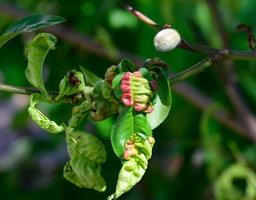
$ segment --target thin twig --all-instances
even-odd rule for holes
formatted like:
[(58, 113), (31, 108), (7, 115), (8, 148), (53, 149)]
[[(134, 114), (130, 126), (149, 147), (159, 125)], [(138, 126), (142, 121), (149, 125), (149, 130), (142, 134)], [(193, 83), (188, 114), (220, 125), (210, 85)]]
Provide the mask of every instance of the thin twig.
[(40, 91), (34, 88), (30, 88), (20, 87), (13, 86), (6, 84), (0, 83), (0, 91), (4, 92), (13, 93), (17, 94), (28, 95), (38, 92), (40, 92)]
[(169, 77), (170, 83), (172, 85), (176, 83), (184, 80), (192, 76), (201, 72), (205, 69), (211, 66), (212, 62), (211, 58), (205, 58), (196, 64), (191, 67), (186, 69), (179, 73), (174, 74)]
[[(214, 48), (207, 46), (198, 44), (194, 44), (189, 42), (184, 39), (183, 38), (178, 48), (184, 49), (190, 51), (201, 53), (209, 56), (218, 54), (222, 56), (223, 57), (235, 59), (240, 60), (256, 59), (256, 53), (254, 52), (242, 50), (234, 50), (225, 48), (223, 49)], [(125, 8), (140, 20), (148, 25), (152, 27), (157, 28), (157, 30), (160, 30), (166, 27), (170, 27), (173, 25), (166, 25), (162, 26), (156, 23), (156, 22), (127, 4), (124, 8)], [(140, 13), (140, 15), (136, 14)], [(144, 19), (146, 18), (147, 20)]]

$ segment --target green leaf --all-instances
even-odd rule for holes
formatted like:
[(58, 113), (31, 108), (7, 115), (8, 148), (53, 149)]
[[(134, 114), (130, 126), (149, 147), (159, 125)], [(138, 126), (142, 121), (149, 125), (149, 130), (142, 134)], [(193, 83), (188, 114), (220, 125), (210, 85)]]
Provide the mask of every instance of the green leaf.
[(132, 158), (128, 161), (125, 161), (119, 173), (116, 189), (116, 192), (109, 197), (108, 200), (116, 199), (128, 191), (136, 184), (140, 181), (145, 172), (147, 168), (148, 162), (146, 158), (142, 153), (141, 155), (134, 157), (136, 158)]
[(68, 132), (66, 139), (68, 147), (68, 152), (70, 157), (70, 161), (66, 163), (66, 165), (64, 168), (64, 177), (71, 182), (76, 185), (80, 187), (87, 188), (91, 188), (101, 192), (105, 191), (106, 187), (105, 179), (101, 175), (101, 164), (106, 161), (106, 153), (105, 148), (103, 143), (94, 136), (85, 132), (75, 131), (77, 132)]
[(109, 196), (108, 200), (116, 199), (126, 192), (130, 190), (133, 186), (139, 182), (144, 174), (147, 168), (148, 162), (152, 154), (152, 150), (153, 144), (150, 144), (148, 138), (143, 135), (142, 138), (140, 135), (136, 134), (134, 144), (137, 150), (138, 150), (138, 154), (134, 156), (128, 160), (124, 162), (119, 174), (115, 193), (110, 196)]
[(128, 59), (122, 59), (118, 65), (117, 67), (118, 67), (119, 72), (134, 72), (136, 69), (133, 63)]
[(87, 69), (83, 67), (80, 66), (80, 68), (84, 75), (85, 79), (85, 81), (86, 85), (95, 86), (95, 84), (99, 81), (103, 81), (103, 79), (102, 79)]
[[(69, 96), (77, 94), (85, 90), (85, 85), (83, 73), (79, 72), (75, 70), (71, 70), (61, 81), (59, 87), (59, 94), (56, 98), (56, 101), (65, 96)], [(69, 79), (73, 79), (73, 84), (72, 81), (72, 80)]]
[(80, 155), (74, 155), (76, 156), (72, 157), (71, 161), (67, 162), (65, 166), (64, 167), (64, 178), (77, 186), (81, 188), (95, 189), (96, 191), (103, 192), (106, 190), (106, 184), (104, 179), (101, 175), (101, 167), (99, 164), (91, 162), (86, 159), (85, 159)]
[(140, 68), (139, 70), (144, 78), (145, 78), (149, 81), (153, 80), (153, 78), (149, 70), (144, 67)]
[[(232, 165), (225, 170), (218, 179), (215, 183), (214, 192), (216, 199), (217, 200), (232, 200), (252, 200), (256, 199), (256, 176), (253, 170), (242, 164), (238, 163)], [(239, 183), (241, 183), (246, 187), (244, 188), (239, 187)]]
[(134, 132), (137, 133), (142, 133), (144, 135), (148, 136), (152, 136), (152, 131), (148, 122), (146, 115), (143, 113), (139, 113), (134, 116)]
[(51, 26), (64, 22), (65, 20), (63, 17), (51, 15), (35, 15), (33, 16), (25, 17), (18, 20), (10, 25), (0, 37), (0, 47), (1, 47), (10, 40), (20, 34), (24, 32), (29, 32), (36, 31), (36, 30)]
[(28, 45), (26, 49), (27, 58), (28, 60), (28, 64), (25, 73), (27, 79), (32, 85), (40, 90), (45, 96), (49, 98), (49, 96), (45, 87), (44, 84), (42, 76), (42, 72), (44, 61), (49, 51), (49, 50), (54, 49), (55, 45), (57, 41), (56, 37), (54, 35), (47, 33), (41, 33), (37, 35), (36, 35), (33, 39)]
[(112, 145), (114, 151), (118, 157), (122, 157), (124, 150), (124, 146), (126, 141), (130, 138), (133, 133), (134, 135), (134, 123), (133, 108), (131, 107), (123, 107), (123, 108), (119, 115), (117, 120), (112, 129), (111, 137), (111, 141)]
[(68, 150), (69, 154), (71, 157), (78, 153), (82, 155), (87, 159), (93, 162), (98, 163), (104, 163), (106, 160), (106, 153), (104, 145), (101, 141), (91, 134), (84, 132), (78, 131), (76, 131), (71, 133), (71, 134), (67, 136), (68, 144)]
[(151, 129), (155, 129), (157, 127), (165, 120), (169, 113), (171, 108), (171, 104), (172, 100), (171, 96), (171, 92), (168, 79), (164, 76), (162, 75), (157, 81), (157, 85), (156, 98), (153, 112), (147, 114), (147, 118), (150, 125)]
[(122, 92), (120, 86), (121, 80), (124, 74), (125, 73), (121, 73), (117, 75), (116, 75), (112, 82), (112, 88), (114, 92), (116, 98), (119, 99), (121, 98)]
[(57, 124), (49, 119), (41, 112), (36, 107), (37, 103), (42, 102), (47, 100), (40, 94), (33, 94), (32, 96), (31, 94), (30, 105), (28, 109), (29, 114), (34, 122), (35, 122), (43, 129), (48, 132), (53, 133), (58, 133), (63, 132), (64, 129), (63, 126), (61, 126)]
[(134, 133), (139, 133), (145, 136), (151, 136), (152, 132), (149, 125), (146, 117), (144, 113), (138, 113), (134, 112), (132, 107), (123, 107), (123, 108), (119, 115), (117, 120), (112, 129), (111, 137), (111, 141), (112, 145), (114, 151), (118, 157), (122, 158), (124, 151), (125, 144), (131, 137)]
[(71, 128), (76, 129), (80, 124), (82, 120), (88, 117), (92, 109), (92, 103), (88, 100), (84, 100), (81, 104), (74, 107), (73, 107), (72, 111), (72, 115), (68, 123), (68, 126)]

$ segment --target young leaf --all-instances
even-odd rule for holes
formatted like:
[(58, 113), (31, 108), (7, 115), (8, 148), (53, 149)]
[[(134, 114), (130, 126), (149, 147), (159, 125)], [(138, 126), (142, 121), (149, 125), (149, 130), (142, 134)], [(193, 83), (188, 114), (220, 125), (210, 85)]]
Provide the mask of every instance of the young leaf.
[(134, 133), (139, 133), (145, 136), (149, 136), (153, 135), (146, 117), (144, 113), (140, 113), (134, 112), (132, 107), (123, 107), (121, 112), (120, 113), (116, 122), (113, 126), (111, 134), (111, 140), (112, 146), (114, 151), (118, 157), (122, 158), (124, 151), (125, 144)]
[(33, 94), (32, 96), (31, 94), (30, 105), (28, 109), (29, 114), (34, 122), (36, 122), (40, 127), (48, 132), (53, 133), (58, 133), (63, 132), (64, 129), (63, 126), (61, 126), (57, 124), (49, 119), (41, 112), (36, 108), (37, 103), (42, 102), (40, 101), (45, 101), (45, 98), (40, 94)]
[(91, 134), (85, 132), (77, 131), (76, 131), (71, 133), (71, 134), (67, 136), (68, 150), (69, 154), (71, 157), (78, 153), (82, 155), (87, 159), (93, 162), (98, 163), (104, 163), (106, 160), (106, 153), (104, 145), (101, 141)]
[(121, 98), (122, 94), (122, 92), (120, 86), (121, 80), (124, 74), (125, 73), (121, 73), (116, 76), (115, 77), (112, 82), (112, 87), (116, 98), (119, 99)]
[(143, 113), (139, 113), (134, 116), (134, 132), (137, 133), (142, 133), (144, 135), (148, 136), (152, 136), (152, 131), (148, 122), (146, 115)]
[(137, 134), (134, 136), (135, 135), (131, 136), (136, 138), (133, 142), (133, 143), (138, 152), (138, 154), (132, 157), (128, 160), (124, 162), (122, 167), (119, 173), (116, 189), (115, 193), (111, 195), (108, 199), (109, 200), (115, 199), (119, 197), (123, 194), (128, 191), (136, 184), (140, 181), (145, 172), (147, 168), (148, 162), (152, 154), (152, 150), (153, 144), (150, 143), (148, 138), (144, 136), (142, 137)]
[(29, 32), (36, 31), (36, 30), (50, 26), (51, 26), (64, 22), (65, 20), (63, 17), (51, 15), (35, 15), (33, 16), (25, 17), (18, 20), (10, 25), (0, 37), (0, 47), (1, 47), (10, 40), (20, 34), (24, 32)]
[(55, 45), (57, 41), (56, 37), (54, 35), (47, 33), (41, 33), (36, 36), (33, 39), (28, 45), (26, 49), (27, 58), (28, 60), (28, 64), (25, 73), (26, 77), (31, 84), (35, 87), (39, 89), (45, 96), (49, 98), (49, 96), (45, 87), (44, 84), (42, 76), (42, 71), (45, 58), (49, 51), (49, 50), (54, 49)]
[(65, 179), (66, 179), (77, 186), (81, 188), (95, 189), (96, 191), (103, 192), (106, 190), (106, 184), (104, 179), (101, 175), (101, 168), (99, 164), (91, 162), (84, 158), (80, 155), (75, 155), (70, 161), (65, 164), (64, 169), (64, 173), (63, 175)]
[(134, 64), (128, 59), (122, 59), (118, 65), (117, 67), (120, 73), (121, 72), (134, 72), (136, 70)]
[(119, 173), (116, 189), (115, 193), (111, 195), (108, 199), (109, 200), (116, 199), (128, 191), (135, 185), (140, 181), (145, 172), (147, 168), (148, 162), (146, 158), (143, 154), (141, 154), (127, 161), (125, 161)]
[(104, 179), (101, 175), (101, 168), (100, 164), (104, 163), (106, 160), (106, 153), (105, 148), (101, 141), (94, 136), (84, 132), (75, 131), (77, 132), (68, 132), (66, 139), (68, 147), (68, 152), (70, 157), (70, 161), (66, 163), (66, 165), (64, 168), (64, 176), (66, 179), (80, 187), (87, 188), (92, 188), (100, 192), (104, 192), (106, 188), (106, 184)]
[(90, 114), (92, 107), (91, 102), (87, 100), (83, 101), (80, 105), (75, 106), (72, 110), (72, 116), (69, 121), (68, 124), (69, 127), (74, 129), (78, 127), (80, 123), (84, 118), (88, 117), (89, 113)]
[(125, 142), (130, 138), (133, 133), (134, 135), (134, 123), (133, 108), (131, 107), (123, 107), (123, 108), (119, 115), (117, 120), (112, 129), (111, 136), (111, 140), (112, 146), (114, 151), (118, 157), (122, 157), (124, 150)]
[(95, 82), (102, 81), (104, 80), (102, 79), (87, 69), (83, 67), (80, 66), (80, 68), (84, 75), (85, 79), (86, 86), (87, 85), (93, 86), (97, 83)]
[(143, 67), (139, 69), (140, 72), (143, 77), (145, 78), (149, 81), (153, 80), (153, 78), (150, 72), (147, 68)]
[(168, 79), (165, 76), (161, 75), (157, 81), (157, 89), (156, 93), (157, 93), (153, 112), (147, 114), (147, 118), (149, 123), (152, 130), (159, 126), (166, 118), (168, 115), (171, 107), (171, 103), (172, 99), (171, 96), (171, 92)]
[(77, 94), (81, 92), (85, 89), (85, 86), (84, 77), (82, 73), (74, 70), (71, 70), (61, 81), (59, 87), (59, 94), (56, 98), (56, 101), (63, 97), (64, 96), (69, 96)]

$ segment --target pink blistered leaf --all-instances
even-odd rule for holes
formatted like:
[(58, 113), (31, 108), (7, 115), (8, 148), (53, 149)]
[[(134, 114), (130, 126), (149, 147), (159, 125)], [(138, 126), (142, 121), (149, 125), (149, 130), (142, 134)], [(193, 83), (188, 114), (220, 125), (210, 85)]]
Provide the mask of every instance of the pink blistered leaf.
[(134, 76), (138, 78), (142, 78), (141, 72), (137, 71), (133, 73), (133, 77)]
[(129, 85), (127, 84), (122, 84), (121, 87), (122, 92), (127, 93), (125, 92), (130, 92), (131, 91), (131, 87), (129, 83)]
[(134, 105), (134, 109), (138, 112), (140, 112), (146, 109), (147, 108), (147, 104), (141, 103), (135, 103)]
[(151, 113), (154, 109), (155, 108), (151, 105), (150, 105), (146, 108), (147, 109), (143, 111), (146, 113)]
[(125, 80), (130, 81), (132, 74), (131, 72), (127, 72), (123, 75), (122, 80), (123, 81)]
[(130, 93), (123, 93), (122, 97), (121, 98), (122, 102), (127, 106), (132, 106), (133, 104), (133, 102), (132, 97)]

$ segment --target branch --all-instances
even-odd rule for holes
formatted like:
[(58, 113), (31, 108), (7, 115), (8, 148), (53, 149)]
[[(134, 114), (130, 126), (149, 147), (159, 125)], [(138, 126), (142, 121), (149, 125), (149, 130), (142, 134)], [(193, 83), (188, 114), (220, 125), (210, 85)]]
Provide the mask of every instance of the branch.
[[(183, 38), (178, 48), (184, 49), (189, 51), (196, 52), (210, 56), (212, 55), (216, 55), (217, 54), (222, 56), (222, 57), (235, 59), (240, 60), (256, 59), (256, 52), (247, 51), (241, 50), (234, 50), (225, 48), (223, 49), (214, 48), (207, 46), (198, 44), (194, 44), (189, 42), (184, 39)], [(124, 4), (123, 5), (123, 6), (126, 10), (130, 12), (140, 20), (147, 24), (148, 25), (158, 30), (158, 31), (167, 27), (171, 27), (171, 25), (166, 25), (162, 26), (158, 24), (154, 21), (140, 12), (136, 10), (132, 7), (128, 5)]]
[(40, 91), (34, 88), (32, 88), (18, 87), (9, 85), (1, 83), (0, 84), (0, 91), (5, 92), (17, 94), (28, 95), (38, 92), (37, 93), (39, 92)]
[[(44, 29), (54, 34), (63, 40), (69, 43), (74, 46), (103, 58), (110, 60), (112, 62), (116, 62), (122, 58), (126, 57), (134, 61), (135, 65), (142, 66), (144, 63), (144, 59), (142, 59), (136, 55), (127, 52), (121, 51), (118, 52), (118, 56), (116, 57), (111, 56), (106, 49), (100, 46), (85, 35), (71, 29), (66, 26), (59, 25), (50, 29)], [(195, 88), (186, 83), (182, 82), (184, 83), (179, 83), (172, 86), (172, 90), (189, 102), (198, 109), (203, 110), (214, 104), (214, 101)], [(235, 119), (226, 111), (222, 110), (213, 114), (214, 118), (221, 123), (242, 136), (249, 139), (250, 141), (254, 141), (247, 132), (247, 130)], [(29, 15), (27, 12), (21, 10), (10, 4), (0, 3), (0, 12), (12, 18), (20, 18)]]
[(170, 84), (174, 84), (178, 82), (182, 81), (192, 76), (201, 72), (205, 69), (211, 66), (212, 62), (211, 58), (206, 58), (191, 67), (186, 69), (183, 71), (170, 76), (170, 78), (169, 76)]

